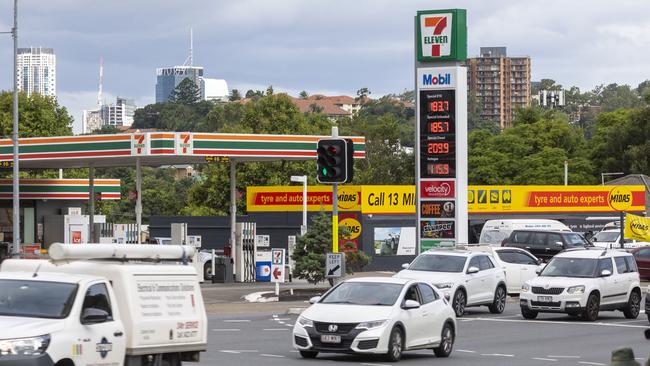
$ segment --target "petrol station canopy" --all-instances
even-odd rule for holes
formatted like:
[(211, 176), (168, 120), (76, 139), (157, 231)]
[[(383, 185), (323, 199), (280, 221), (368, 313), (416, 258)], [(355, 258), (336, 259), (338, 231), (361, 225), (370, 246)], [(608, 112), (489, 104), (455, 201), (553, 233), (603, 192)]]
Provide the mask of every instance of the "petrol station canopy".
[[(205, 133), (181, 132), (137, 132), (129, 134), (95, 135), (25, 138), (19, 139), (19, 168), (24, 169), (47, 169), (95, 167), (123, 167), (135, 165), (138, 160), (141, 165), (153, 166), (204, 163), (212, 157), (225, 157), (238, 162), (249, 161), (304, 160), (316, 159), (317, 140), (330, 136), (247, 134)], [(0, 139), (0, 162), (13, 160), (12, 139)], [(354, 158), (365, 158), (365, 138), (358, 136), (348, 137), (340, 136), (354, 140)]]

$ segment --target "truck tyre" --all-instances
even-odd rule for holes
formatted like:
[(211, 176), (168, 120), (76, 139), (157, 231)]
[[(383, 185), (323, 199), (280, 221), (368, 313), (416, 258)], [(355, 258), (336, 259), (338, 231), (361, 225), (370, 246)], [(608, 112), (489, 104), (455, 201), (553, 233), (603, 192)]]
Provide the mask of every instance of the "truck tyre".
[(209, 261), (204, 264), (204, 278), (207, 282), (207, 280), (212, 280), (212, 272), (211, 261)]
[(640, 313), (641, 301), (641, 297), (639, 292), (635, 288), (631, 293), (628, 302), (627, 306), (623, 310), (624, 314), (627, 319), (636, 319)]

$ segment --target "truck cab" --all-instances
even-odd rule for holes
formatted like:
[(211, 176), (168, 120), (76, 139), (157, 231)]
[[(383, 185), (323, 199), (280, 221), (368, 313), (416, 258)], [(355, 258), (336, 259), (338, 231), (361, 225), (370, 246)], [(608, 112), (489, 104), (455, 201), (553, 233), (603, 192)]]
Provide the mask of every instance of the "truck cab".
[(185, 256), (186, 248), (170, 247), (154, 250), (133, 245), (98, 244), (70, 245), (53, 244), (49, 252), (57, 259), (45, 260), (7, 259), (0, 267), (0, 366), (77, 366), (82, 365), (167, 366), (180, 366), (182, 361), (199, 361), (199, 353), (207, 348), (207, 320), (195, 269), (176, 260), (161, 261), (180, 249)]

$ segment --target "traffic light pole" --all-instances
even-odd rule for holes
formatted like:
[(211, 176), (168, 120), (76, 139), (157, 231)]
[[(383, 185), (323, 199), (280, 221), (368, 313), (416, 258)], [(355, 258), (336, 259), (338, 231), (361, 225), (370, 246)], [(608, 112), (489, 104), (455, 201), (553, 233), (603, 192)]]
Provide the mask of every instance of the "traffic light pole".
[[(332, 190), (332, 234), (333, 238), (332, 247), (332, 253), (338, 253), (339, 249), (338, 241), (338, 223), (339, 225), (338, 216), (338, 183), (334, 183)], [(331, 131), (332, 137), (338, 137), (338, 127), (333, 126)]]

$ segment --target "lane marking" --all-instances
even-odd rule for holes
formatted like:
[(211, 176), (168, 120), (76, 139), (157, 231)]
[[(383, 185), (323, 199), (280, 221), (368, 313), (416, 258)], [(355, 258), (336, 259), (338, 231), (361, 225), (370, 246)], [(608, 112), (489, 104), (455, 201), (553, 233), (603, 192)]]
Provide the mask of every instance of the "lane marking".
[(577, 359), (582, 357), (580, 356), (576, 356), (558, 355), (547, 355), (547, 357), (552, 358), (572, 358)]
[(262, 330), (266, 331), (286, 331), (290, 329), (287, 328), (266, 328)]
[(585, 322), (563, 321), (539, 320), (510, 319), (483, 318), (474, 318), (473, 320), (501, 322), (525, 323), (532, 324), (551, 324), (574, 325), (580, 325), (603, 326), (617, 327), (630, 328), (641, 328), (645, 329), (647, 326), (636, 325), (620, 324), (613, 323), (595, 322)]
[(543, 358), (539, 357), (541, 358), (531, 358), (534, 360), (545, 361), (554, 362), (558, 361), (557, 359), (549, 358)]
[(260, 352), (257, 350), (221, 350), (218, 352), (227, 353), (231, 353), (235, 354), (244, 353), (255, 353)]
[(212, 331), (217, 332), (231, 332), (240, 331), (240, 329), (231, 328), (229, 329), (212, 329)]
[(468, 353), (476, 353), (476, 351), (467, 350), (458, 349), (455, 351), (459, 352)]
[(266, 354), (260, 354), (260, 356), (269, 357), (284, 358), (286, 357), (282, 355)]
[(241, 353), (239, 351), (227, 350), (222, 350), (218, 352), (227, 353), (237, 354)]
[(386, 364), (373, 363), (360, 363), (361, 365), (370, 366), (390, 366)]
[(503, 357), (514, 357), (514, 355), (512, 354), (505, 354), (493, 353), (491, 354), (481, 354), (481, 356), (486, 356)]
[(228, 323), (242, 323), (249, 322), (252, 320), (241, 319), (239, 320), (223, 320), (223, 322)]
[(587, 365), (593, 365), (603, 366), (607, 365), (603, 363), (592, 362), (580, 361), (577, 363)]
[(286, 321), (292, 319), (290, 318), (272, 318), (274, 319), (270, 319), (268, 320), (279, 321)]

